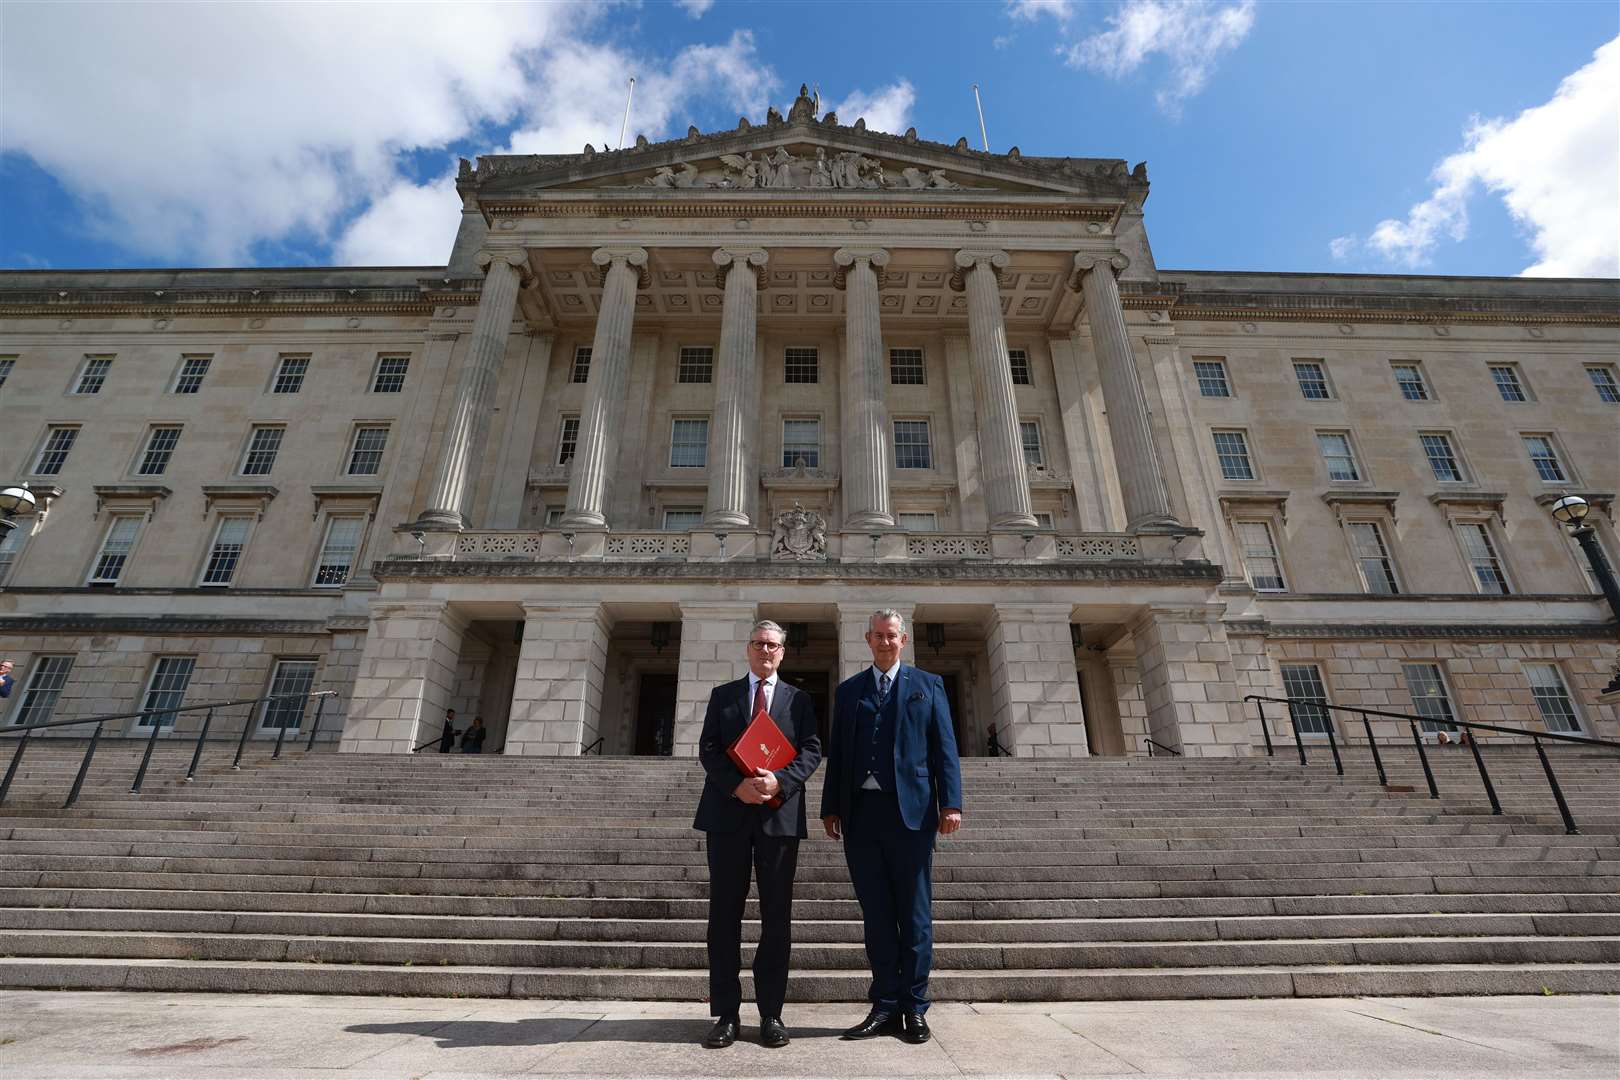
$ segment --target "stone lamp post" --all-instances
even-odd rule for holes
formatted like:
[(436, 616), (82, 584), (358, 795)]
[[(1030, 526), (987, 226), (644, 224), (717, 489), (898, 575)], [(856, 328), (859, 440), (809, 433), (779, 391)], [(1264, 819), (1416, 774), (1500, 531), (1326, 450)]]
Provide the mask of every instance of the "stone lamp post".
[[(1591, 505), (1579, 495), (1567, 495), (1558, 500), (1550, 507), (1553, 517), (1568, 529), (1581, 548), (1593, 570), (1602, 592), (1615, 619), (1620, 623), (1620, 589), (1598, 546), (1594, 529), (1584, 523)], [(1617, 663), (1613, 677), (1603, 691), (1603, 695), (1620, 693), (1620, 663)]]

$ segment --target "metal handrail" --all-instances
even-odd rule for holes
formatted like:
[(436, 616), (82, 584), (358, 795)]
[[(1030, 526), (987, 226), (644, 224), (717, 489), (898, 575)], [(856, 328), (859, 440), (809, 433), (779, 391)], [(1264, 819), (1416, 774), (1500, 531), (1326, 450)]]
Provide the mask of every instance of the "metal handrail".
[[(204, 743), (211, 727), (215, 710), (242, 705), (256, 705), (273, 701), (318, 699), (305, 750), (312, 750), (321, 726), (327, 699), (338, 695), (336, 691), (324, 690), (298, 694), (268, 695), (250, 699), (240, 699), (31, 724), (0, 730), (0, 738), (17, 737), (18, 745), (0, 785), (0, 804), (4, 804), (32, 735), (38, 731), (91, 724), (95, 725), (64, 808), (72, 807), (77, 802), (106, 723), (117, 720), (151, 717), (160, 719), (153, 723), (131, 790), (140, 794), (160, 734), (168, 727), (161, 719), (185, 712), (205, 711), (204, 721), (198, 734), (184, 782), (192, 782), (200, 764)], [(246, 741), (253, 728), (251, 712), (245, 719), (232, 764), (232, 771), (239, 771)], [(287, 727), (284, 723), (278, 729), (272, 759), (280, 757)]]
[[(443, 742), (444, 736), (441, 729), (441, 733), (432, 737), (411, 749), (410, 753), (414, 754), (426, 748)], [(452, 738), (459, 737), (461, 733), (451, 728), (451, 734)]]
[(596, 740), (582, 749), (581, 756), (585, 756), (595, 751), (600, 758), (602, 749), (604, 737), (598, 737)]
[(1148, 749), (1148, 756), (1154, 756), (1154, 748), (1164, 751), (1173, 756), (1182, 756), (1181, 752), (1169, 746), (1158, 742), (1151, 738), (1144, 737), (1144, 741)]
[(1620, 742), (1597, 738), (1455, 719), (1440, 719), (1359, 706), (1338, 705), (1309, 698), (1282, 698), (1250, 694), (1242, 700), (1256, 702), (1268, 756), (1275, 756), (1264, 706), (1266, 702), (1286, 704), (1300, 763), (1307, 764), (1306, 746), (1296, 712), (1301, 706), (1324, 710), (1327, 735), (1337, 775), (1344, 776), (1344, 765), (1339, 750), (1332, 712), (1346, 712), (1359, 714), (1380, 784), (1388, 786), (1388, 778), (1369, 718), (1374, 716), (1406, 722), (1432, 799), (1440, 799), (1438, 784), (1418, 727), (1419, 723), (1432, 723), (1455, 729), (1464, 729), (1461, 739), (1470, 749), (1493, 815), (1502, 815), (1502, 806), (1479, 747), (1479, 740), (1469, 733), (1473, 730), (1488, 731), (1530, 738), (1534, 747), (1568, 834), (1578, 834), (1579, 830), (1542, 743), (1544, 739), (1620, 750)]

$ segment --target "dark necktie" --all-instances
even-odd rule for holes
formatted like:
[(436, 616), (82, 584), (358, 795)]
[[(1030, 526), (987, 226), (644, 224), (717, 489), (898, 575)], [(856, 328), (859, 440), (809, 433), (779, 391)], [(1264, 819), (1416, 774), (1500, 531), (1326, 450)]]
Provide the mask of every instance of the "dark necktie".
[(878, 683), (878, 703), (880, 707), (885, 703), (890, 687), (890, 676), (886, 673), (880, 673)]
[(753, 708), (753, 715), (767, 712), (764, 680), (759, 680), (756, 684), (756, 691)]

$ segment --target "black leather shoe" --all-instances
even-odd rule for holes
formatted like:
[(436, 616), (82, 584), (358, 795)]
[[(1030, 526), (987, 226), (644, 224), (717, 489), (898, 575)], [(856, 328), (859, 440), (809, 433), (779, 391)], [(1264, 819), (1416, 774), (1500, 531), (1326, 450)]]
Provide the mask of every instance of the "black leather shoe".
[(924, 1014), (915, 1012), (908, 1012), (903, 1015), (903, 1038), (907, 1043), (918, 1044), (927, 1042), (932, 1036)]
[(728, 1047), (734, 1043), (738, 1036), (740, 1025), (738, 1020), (733, 1018), (720, 1018), (703, 1041), (703, 1046), (707, 1048), (716, 1049)]
[(899, 1034), (902, 1029), (901, 1018), (899, 1013), (873, 1009), (861, 1023), (845, 1031), (842, 1037), (846, 1039), (855, 1040), (871, 1038), (880, 1035), (888, 1035)]
[(760, 1027), (760, 1039), (761, 1045), (767, 1048), (780, 1048), (786, 1046), (790, 1041), (788, 1033), (782, 1020), (775, 1017), (761, 1018)]

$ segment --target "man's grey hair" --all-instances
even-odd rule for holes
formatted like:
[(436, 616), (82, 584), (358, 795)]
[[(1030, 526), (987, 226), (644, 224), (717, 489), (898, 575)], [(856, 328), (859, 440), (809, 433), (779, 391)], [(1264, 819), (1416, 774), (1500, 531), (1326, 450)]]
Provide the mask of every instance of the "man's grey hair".
[(786, 643), (787, 633), (783, 627), (774, 621), (766, 619), (757, 621), (751, 628), (749, 635), (751, 639), (754, 632), (763, 630), (776, 634), (779, 643)]
[(890, 608), (876, 610), (869, 619), (869, 630), (876, 621), (893, 621), (897, 623), (899, 632), (906, 633), (906, 624), (904, 616), (897, 610)]

